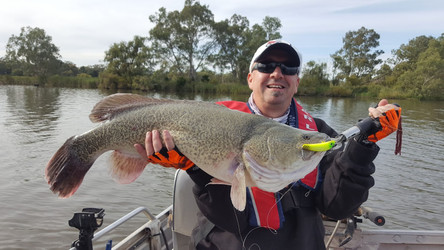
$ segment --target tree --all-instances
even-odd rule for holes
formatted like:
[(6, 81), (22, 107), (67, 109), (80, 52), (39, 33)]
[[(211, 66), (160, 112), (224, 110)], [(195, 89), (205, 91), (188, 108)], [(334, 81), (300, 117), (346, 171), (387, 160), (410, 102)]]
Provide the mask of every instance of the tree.
[(122, 42), (113, 44), (108, 51), (105, 52), (105, 56), (104, 61), (108, 63), (107, 68), (108, 72), (112, 73), (124, 78), (127, 84), (132, 84), (133, 77), (137, 75), (141, 75), (153, 70), (153, 63), (151, 62), (152, 58), (150, 52), (148, 48), (145, 44), (146, 38), (138, 36), (135, 36), (133, 40), (128, 42)]
[(214, 37), (218, 51), (209, 57), (210, 61), (214, 62), (216, 68), (222, 69), (220, 71), (229, 70), (238, 80), (245, 76), (240, 74), (243, 73), (242, 65), (241, 61), (244, 60), (242, 53), (243, 53), (246, 42), (246, 33), (249, 29), (249, 23), (248, 18), (235, 14), (229, 19), (226, 19), (220, 22), (214, 23)]
[[(409, 96), (424, 99), (442, 99), (444, 95), (444, 34), (437, 38), (420, 36), (410, 41), (408, 45), (401, 45), (400, 49), (395, 53), (399, 59), (404, 59), (401, 63), (395, 66), (394, 70), (394, 74), (399, 75), (396, 84), (401, 90)], [(399, 66), (404, 64), (404, 67)]]
[(380, 35), (372, 29), (366, 29), (365, 27), (361, 27), (358, 31), (348, 31), (343, 39), (343, 47), (331, 56), (333, 60), (333, 67), (341, 72), (344, 77), (350, 77), (352, 74), (358, 77), (365, 75), (372, 75), (376, 66), (382, 62), (382, 60), (376, 58), (384, 52), (381, 50), (377, 50), (371, 51), (379, 46), (379, 41)]
[(393, 87), (394, 83), (396, 79), (393, 75), (393, 69), (386, 63), (385, 63), (381, 65), (381, 66), (376, 72), (376, 74), (372, 81), (374, 83), (383, 85), (387, 87)]
[(263, 21), (262, 25), (254, 24), (251, 29), (246, 32), (246, 39), (245, 37), (246, 42), (243, 47), (242, 54), (242, 59), (240, 67), (243, 69), (242, 74), (245, 80), (247, 74), (249, 71), (250, 62), (256, 50), (263, 44), (271, 39), (280, 39), (281, 37), (279, 30), (280, 26), (281, 27), (279, 19), (266, 16)]
[(322, 63), (318, 64), (314, 61), (308, 61), (302, 71), (301, 83), (303, 86), (298, 93), (301, 94), (316, 94), (321, 92), (325, 88), (329, 87), (330, 83), (327, 72), (327, 63)]
[(410, 66), (416, 63), (421, 53), (425, 51), (429, 46), (429, 42), (434, 39), (433, 37), (429, 36), (419, 36), (415, 38), (411, 40), (410, 40), (408, 44), (402, 44), (399, 49), (395, 50), (392, 51), (395, 57), (394, 63), (398, 64), (404, 62), (409, 62)]
[(198, 1), (192, 0), (186, 0), (182, 11), (177, 11), (167, 12), (165, 8), (161, 7), (156, 14), (149, 17), (150, 21), (156, 25), (149, 33), (152, 43), (152, 47), (156, 52), (161, 68), (177, 72), (181, 74), (188, 72), (188, 76), (192, 81), (196, 80), (196, 71), (203, 66), (206, 59), (214, 47), (213, 32), (212, 26), (214, 22), (213, 13), (209, 10), (207, 5), (201, 5)]
[(7, 75), (11, 74), (11, 70), (4, 58), (0, 58), (0, 75)]
[(90, 75), (93, 77), (98, 77), (100, 72), (102, 72), (105, 70), (105, 66), (101, 64), (97, 64), (95, 65), (85, 66), (81, 66), (79, 70), (79, 73), (82, 73)]
[(66, 62), (59, 62), (60, 66), (58, 70), (58, 74), (64, 76), (75, 76), (79, 73), (79, 69), (77, 67), (74, 63), (69, 61), (64, 61)]
[(215, 62), (215, 66), (223, 71), (227, 69), (240, 81), (244, 81), (249, 70), (250, 61), (256, 49), (268, 40), (281, 38), (279, 31), (281, 24), (278, 18), (266, 16), (261, 25), (255, 24), (250, 30), (248, 18), (235, 14), (230, 18), (214, 24), (214, 35), (218, 50), (215, 54), (210, 56), (211, 61)]
[(55, 72), (60, 65), (60, 60), (59, 49), (52, 42), (51, 36), (46, 35), (45, 30), (38, 28), (33, 28), (29, 27), (22, 27), (21, 32), (19, 36), (12, 35), (9, 39), (6, 48), (6, 59), (13, 67), (22, 71), (24, 75), (37, 76), (43, 81), (50, 72)]
[(329, 86), (329, 83), (327, 71), (327, 65), (326, 63), (322, 63), (318, 64), (314, 61), (309, 61), (305, 66), (302, 72), (302, 77), (301, 81), (309, 81), (311, 86), (311, 84), (312, 84), (320, 86)]
[(264, 19), (262, 24), (265, 32), (266, 32), (266, 39), (267, 41), (271, 40), (280, 39), (281, 37), (279, 30), (282, 26), (280, 19), (276, 17), (272, 17), (266, 16)]

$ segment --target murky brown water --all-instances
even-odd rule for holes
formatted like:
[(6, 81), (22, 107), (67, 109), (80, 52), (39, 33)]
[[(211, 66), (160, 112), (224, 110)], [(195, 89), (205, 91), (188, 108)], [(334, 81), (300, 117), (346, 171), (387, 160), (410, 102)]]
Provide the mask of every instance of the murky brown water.
[[(26, 87), (22, 86), (0, 86), (0, 249), (67, 249), (77, 236), (78, 231), (69, 227), (68, 222), (74, 212), (78, 212), (85, 207), (100, 207), (106, 209), (104, 227), (139, 206), (145, 206), (155, 214), (161, 211), (171, 203), (172, 185), (174, 170), (149, 165), (143, 174), (134, 183), (127, 185), (116, 184), (108, 174), (107, 157), (100, 157), (88, 173), (82, 185), (75, 195), (68, 199), (59, 199), (51, 193), (44, 179), (44, 167), (53, 154), (69, 136), (81, 133), (96, 126), (88, 120), (88, 114), (95, 103), (105, 96), (111, 94), (95, 90)], [(365, 204), (386, 216), (385, 229), (419, 229), (444, 230), (444, 196), (442, 195), (444, 158), (444, 102), (422, 102), (401, 100), (397, 102), (403, 107), (403, 120), (404, 134), (402, 156), (393, 155), (395, 137), (391, 136), (378, 143), (382, 149), (376, 161), (377, 169), (375, 174), (376, 184), (371, 190), (369, 199)], [(367, 114), (367, 107), (372, 103), (367, 100), (300, 97), (300, 103), (314, 116), (322, 118), (339, 131), (345, 130)], [(213, 97), (164, 95), (156, 94), (155, 96), (184, 99), (214, 100), (229, 99), (228, 97)], [(114, 237), (130, 229), (122, 228), (113, 233)], [(369, 228), (377, 227), (367, 222), (363, 226)], [(134, 228), (139, 226), (137, 217)]]

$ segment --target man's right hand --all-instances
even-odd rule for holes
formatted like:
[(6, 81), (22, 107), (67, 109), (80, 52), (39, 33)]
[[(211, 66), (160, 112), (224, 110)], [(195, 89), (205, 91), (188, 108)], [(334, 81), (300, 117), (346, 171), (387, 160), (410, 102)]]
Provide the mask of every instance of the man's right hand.
[(173, 167), (173, 168), (186, 170), (195, 165), (176, 148), (172, 137), (168, 131), (164, 129), (163, 134), (164, 144), (162, 141), (159, 131), (155, 130), (147, 132), (145, 140), (145, 147), (140, 144), (135, 144), (134, 146), (139, 155), (148, 162), (161, 165), (165, 167)]

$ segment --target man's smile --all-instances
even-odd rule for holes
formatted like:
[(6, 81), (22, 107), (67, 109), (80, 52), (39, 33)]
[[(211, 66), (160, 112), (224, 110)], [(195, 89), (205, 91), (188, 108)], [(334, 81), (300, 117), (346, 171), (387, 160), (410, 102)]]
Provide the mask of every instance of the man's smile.
[(281, 85), (271, 84), (272, 85), (267, 85), (267, 88), (280, 89), (284, 89), (285, 87)]

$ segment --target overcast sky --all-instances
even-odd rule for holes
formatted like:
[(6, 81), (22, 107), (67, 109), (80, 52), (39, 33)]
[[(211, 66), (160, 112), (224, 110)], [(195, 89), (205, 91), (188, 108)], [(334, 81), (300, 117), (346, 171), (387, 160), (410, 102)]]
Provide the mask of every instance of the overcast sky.
[[(292, 43), (303, 54), (303, 61), (330, 62), (330, 56), (342, 47), (342, 40), (346, 32), (358, 30), (362, 26), (376, 31), (381, 36), (379, 49), (384, 50), (383, 60), (391, 55), (391, 50), (399, 48), (401, 44), (405, 44), (415, 37), (422, 35), (437, 37), (444, 33), (444, 0), (281, 0), (277, 1), (261, 0), (201, 0), (200, 3), (207, 5), (214, 15), (215, 22), (230, 18), (234, 13), (244, 16), (250, 21), (250, 26), (261, 23), (265, 16), (278, 17), (283, 25), (280, 32), (284, 39)], [(148, 19), (149, 15), (155, 14), (161, 7), (165, 7), (167, 11), (182, 10), (185, 0), (164, 1), (154, 0), (62, 0), (0, 0), (0, 57), (4, 56), (8, 40), (11, 36), (20, 34), (20, 28), (28, 26), (44, 29), (47, 35), (51, 36), (54, 44), (59, 48), (63, 61), (71, 61), (79, 67), (103, 63), (104, 53), (114, 43), (131, 41), (135, 35), (147, 36), (150, 29), (154, 26)]]

